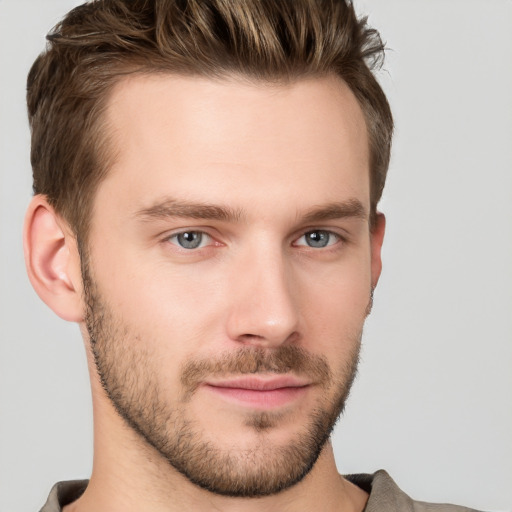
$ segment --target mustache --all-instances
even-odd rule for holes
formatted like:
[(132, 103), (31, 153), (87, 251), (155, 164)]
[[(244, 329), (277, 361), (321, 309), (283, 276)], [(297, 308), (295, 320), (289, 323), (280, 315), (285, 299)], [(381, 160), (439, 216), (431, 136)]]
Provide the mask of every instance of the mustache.
[(328, 383), (331, 379), (331, 370), (325, 357), (311, 354), (302, 348), (292, 345), (284, 345), (270, 350), (259, 347), (243, 347), (235, 351), (229, 351), (215, 359), (196, 359), (188, 361), (181, 369), (181, 383), (187, 394), (192, 394), (207, 377), (267, 373), (283, 374), (293, 373), (299, 376), (306, 376), (315, 382), (322, 384)]

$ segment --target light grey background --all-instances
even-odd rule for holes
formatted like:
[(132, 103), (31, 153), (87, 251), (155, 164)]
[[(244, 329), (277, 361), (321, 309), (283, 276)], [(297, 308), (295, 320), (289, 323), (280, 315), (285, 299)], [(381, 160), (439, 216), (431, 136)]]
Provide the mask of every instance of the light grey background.
[[(355, 0), (359, 10), (368, 14), (391, 48), (384, 71), (379, 75), (392, 103), (397, 125), (392, 165), (381, 209), (388, 215), (388, 229), (384, 253), (384, 272), (376, 294), (374, 311), (366, 329), (362, 365), (348, 408), (333, 437), (340, 472), (367, 472), (386, 467), (401, 487), (417, 499), (454, 502), (488, 510), (512, 510), (512, 39), (512, 2), (507, 0)], [(38, 511), (54, 481), (87, 477), (91, 471), (92, 447), (91, 409), (84, 353), (78, 328), (57, 318), (34, 294), (24, 273), (20, 228), (31, 193), (28, 132), (24, 102), (25, 77), (32, 62), (44, 44), (44, 34), (76, 2), (69, 0), (0, 0), (0, 441), (0, 512)]]

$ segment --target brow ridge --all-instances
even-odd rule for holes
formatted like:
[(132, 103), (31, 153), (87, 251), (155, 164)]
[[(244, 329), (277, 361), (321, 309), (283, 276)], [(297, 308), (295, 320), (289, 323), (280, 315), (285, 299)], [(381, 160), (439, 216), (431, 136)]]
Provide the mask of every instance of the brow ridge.
[(368, 220), (368, 215), (364, 206), (358, 199), (352, 198), (345, 201), (333, 202), (310, 209), (302, 218), (303, 222), (317, 222), (347, 218), (358, 218), (364, 220)]
[[(242, 209), (200, 202), (192, 202), (167, 198), (156, 202), (151, 206), (139, 209), (134, 215), (144, 221), (148, 221), (175, 217), (196, 219), (217, 220), (228, 222), (238, 222), (246, 216)], [(362, 203), (358, 199), (352, 198), (345, 201), (333, 202), (311, 208), (303, 215), (297, 215), (301, 222), (311, 223), (352, 217), (367, 220), (368, 215)]]
[(239, 209), (234, 209), (224, 206), (210, 204), (198, 202), (191, 202), (169, 198), (156, 202), (151, 206), (138, 210), (135, 214), (136, 217), (146, 221), (157, 219), (164, 219), (172, 217), (177, 217), (199, 219), (207, 219), (231, 222), (240, 220), (244, 213)]

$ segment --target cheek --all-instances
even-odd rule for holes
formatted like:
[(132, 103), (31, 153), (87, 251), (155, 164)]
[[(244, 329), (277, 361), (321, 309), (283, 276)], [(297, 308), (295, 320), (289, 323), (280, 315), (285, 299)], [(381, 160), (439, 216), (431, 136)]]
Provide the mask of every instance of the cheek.
[(173, 323), (178, 327), (196, 316), (208, 304), (207, 299), (215, 288), (216, 276), (203, 265), (174, 264), (166, 259), (165, 254), (156, 247), (150, 250), (141, 250), (121, 246), (112, 244), (112, 249), (103, 251), (104, 258), (101, 253), (95, 262), (94, 276), (115, 311), (120, 311), (129, 318), (136, 316), (140, 318), (161, 319), (167, 323)]
[(300, 307), (308, 333), (307, 338), (313, 340), (315, 347), (322, 348), (327, 351), (335, 347), (339, 352), (340, 346), (346, 345), (349, 351), (355, 340), (358, 341), (366, 315), (367, 308), (370, 300), (371, 286), (371, 277), (369, 260), (364, 254), (359, 258), (355, 258), (352, 264), (342, 264), (325, 272), (303, 273), (296, 286), (296, 293), (300, 300)]
[(202, 273), (183, 268), (173, 268), (154, 259), (134, 256), (130, 257), (126, 253), (123, 257), (104, 259), (101, 263), (95, 260), (94, 277), (102, 299), (115, 314), (116, 321), (121, 327), (120, 333), (135, 352), (144, 352), (151, 356), (151, 364), (158, 375), (167, 375), (170, 380), (178, 378), (177, 368), (186, 360), (195, 355), (200, 344), (208, 343), (221, 337), (218, 315), (211, 297), (215, 289), (214, 276), (208, 273), (211, 278), (208, 282)]
[[(153, 257), (123, 248), (105, 247), (103, 260), (96, 262), (94, 274), (102, 295), (121, 321), (145, 343), (149, 343), (159, 351), (167, 364), (193, 356), (200, 347), (221, 346), (226, 340), (225, 324), (233, 304), (234, 284), (242, 277), (233, 275), (233, 266), (222, 260), (213, 259), (191, 265), (172, 265), (163, 257)], [(369, 300), (370, 280), (369, 248), (363, 247), (348, 252), (347, 256), (337, 263), (311, 261), (290, 263), (289, 285), (290, 297), (300, 316), (305, 343), (311, 344), (310, 350), (328, 353), (335, 346), (339, 349), (340, 343), (351, 344), (342, 340), (354, 339), (360, 332)], [(101, 283), (108, 283), (106, 290)]]

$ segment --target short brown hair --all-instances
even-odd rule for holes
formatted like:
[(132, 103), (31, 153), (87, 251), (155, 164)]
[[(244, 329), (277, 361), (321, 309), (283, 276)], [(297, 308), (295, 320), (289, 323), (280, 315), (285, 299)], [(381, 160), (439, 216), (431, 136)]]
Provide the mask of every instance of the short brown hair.
[(393, 121), (387, 99), (371, 71), (383, 61), (384, 47), (378, 33), (367, 25), (366, 18), (357, 19), (351, 0), (94, 0), (72, 9), (47, 37), (47, 48), (35, 61), (28, 76), (27, 99), (32, 136), (31, 157), (34, 193), (46, 195), (50, 203), (70, 224), (75, 233), (86, 239), (95, 190), (109, 167), (112, 156), (103, 115), (112, 86), (128, 73), (174, 73), (215, 77), (236, 74), (264, 81), (287, 81), (309, 76), (335, 74), (346, 82), (358, 100), (365, 116), (369, 138), (371, 218), (375, 217), (376, 207), (382, 193), (389, 163)]

